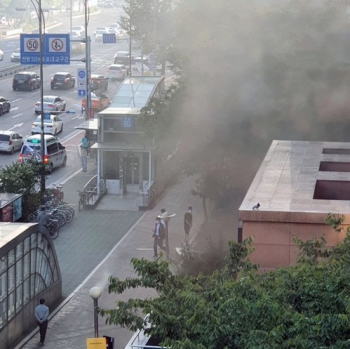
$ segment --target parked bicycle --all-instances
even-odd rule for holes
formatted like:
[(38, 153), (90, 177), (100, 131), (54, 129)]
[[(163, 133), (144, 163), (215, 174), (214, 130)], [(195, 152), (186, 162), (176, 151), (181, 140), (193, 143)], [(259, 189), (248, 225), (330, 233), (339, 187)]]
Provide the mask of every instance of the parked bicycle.
[(84, 191), (81, 191), (77, 190), (78, 194), (79, 194), (79, 198), (78, 207), (79, 212), (86, 207), (86, 195)]

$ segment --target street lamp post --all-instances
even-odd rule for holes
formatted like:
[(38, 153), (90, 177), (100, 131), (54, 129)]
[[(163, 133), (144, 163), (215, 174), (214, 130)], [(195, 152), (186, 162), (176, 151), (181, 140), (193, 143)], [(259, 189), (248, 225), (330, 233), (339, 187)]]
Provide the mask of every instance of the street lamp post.
[(169, 236), (168, 231), (169, 223), (170, 219), (176, 216), (176, 214), (170, 214), (167, 212), (165, 212), (158, 216), (158, 217), (165, 221), (165, 232), (166, 254), (166, 258), (169, 259)]
[(45, 165), (44, 158), (45, 160), (44, 143), (44, 108), (43, 93), (44, 95), (43, 80), (44, 82), (43, 73), (43, 30), (42, 26), (43, 22), (43, 14), (41, 0), (38, 0), (38, 4), (39, 10), (38, 8), (39, 20), (39, 41), (40, 49), (39, 47), (40, 71), (40, 87), (41, 109), (41, 156), (40, 185), (40, 189), (41, 198), (42, 200), (45, 192)]
[(100, 298), (102, 291), (100, 287), (96, 286), (90, 289), (89, 294), (93, 300), (94, 302), (94, 334), (95, 338), (99, 338), (98, 319), (98, 315), (97, 311), (98, 305), (98, 299)]

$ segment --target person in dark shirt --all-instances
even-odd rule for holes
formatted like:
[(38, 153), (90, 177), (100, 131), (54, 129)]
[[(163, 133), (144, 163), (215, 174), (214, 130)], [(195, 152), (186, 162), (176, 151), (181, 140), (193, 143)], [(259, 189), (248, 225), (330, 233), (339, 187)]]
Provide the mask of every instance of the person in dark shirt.
[(37, 217), (38, 227), (38, 229), (40, 233), (44, 233), (48, 232), (47, 228), (47, 224), (48, 224), (50, 218), (49, 214), (45, 211), (45, 206), (41, 206), (40, 209), (40, 211)]
[(187, 211), (184, 216), (184, 221), (185, 239), (185, 243), (188, 243), (189, 241), (189, 235), (192, 225), (193, 219), (192, 212), (192, 208), (193, 207), (189, 206)]
[(161, 219), (158, 217), (156, 217), (156, 221), (154, 231), (153, 229), (154, 245), (154, 258), (156, 258), (158, 256), (157, 247), (159, 247), (163, 250), (165, 251), (165, 246), (164, 248), (163, 243), (165, 236), (165, 228), (163, 224), (161, 223)]

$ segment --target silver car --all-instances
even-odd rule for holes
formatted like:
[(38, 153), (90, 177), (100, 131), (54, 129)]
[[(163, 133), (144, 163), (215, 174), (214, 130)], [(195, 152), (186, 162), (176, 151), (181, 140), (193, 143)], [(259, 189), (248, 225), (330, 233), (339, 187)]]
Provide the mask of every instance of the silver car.
[(4, 53), (0, 48), (0, 61), (3, 61), (4, 57)]
[[(45, 95), (44, 97), (43, 95), (43, 100), (44, 112), (46, 112), (65, 111), (66, 107), (66, 103), (63, 99), (58, 96), (50, 95)], [(41, 101), (40, 99), (37, 103), (36, 101), (34, 108), (35, 114), (40, 114), (41, 112)]]
[(23, 137), (13, 131), (10, 131), (0, 130), (0, 151), (2, 152), (6, 152), (12, 154), (16, 151), (21, 149), (23, 144)]

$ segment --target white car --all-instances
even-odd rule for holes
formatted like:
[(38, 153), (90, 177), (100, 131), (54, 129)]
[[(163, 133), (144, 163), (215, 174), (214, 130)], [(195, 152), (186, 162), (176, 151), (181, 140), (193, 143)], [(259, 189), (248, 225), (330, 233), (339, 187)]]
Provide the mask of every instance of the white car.
[(96, 33), (99, 31), (106, 31), (106, 33), (110, 33), (109, 28), (107, 26), (103, 26), (101, 27), (97, 27), (95, 31), (94, 32), (94, 36), (96, 36)]
[(103, 34), (110, 34), (112, 33), (108, 30), (97, 30), (95, 33), (95, 41), (98, 42), (102, 42), (103, 40)]
[(3, 61), (4, 57), (4, 53), (0, 48), (0, 61)]
[(11, 62), (20, 62), (21, 60), (21, 55), (20, 48), (16, 48), (18, 49), (15, 49), (13, 53), (11, 54), (10, 59), (11, 57)]
[(76, 30), (72, 30), (71, 39), (73, 40), (77, 40), (82, 39), (84, 35), (83, 32)]
[(113, 64), (108, 68), (107, 73), (108, 78), (111, 79), (123, 80), (126, 78), (127, 74), (127, 69), (125, 65), (117, 64)]
[(7, 131), (1, 130), (0, 133), (0, 151), (2, 152), (6, 152), (12, 154), (16, 151), (21, 149), (23, 144), (23, 137), (13, 131)]
[[(63, 111), (65, 111), (66, 107), (66, 103), (61, 97), (57, 96), (49, 95), (45, 95), (43, 98), (44, 108), (44, 112)], [(41, 112), (41, 101), (40, 99), (37, 103), (36, 101), (34, 108), (35, 114), (40, 114)]]
[(83, 34), (85, 34), (85, 27), (82, 25), (78, 26), (74, 26), (72, 27), (72, 31), (79, 31)]
[(113, 29), (111, 28), (115, 29), (119, 29), (120, 27), (121, 26), (117, 23), (111, 23), (109, 26), (110, 29)]
[[(63, 123), (62, 118), (61, 120), (59, 116), (52, 114), (44, 114), (44, 134), (50, 134), (55, 135), (58, 133), (63, 131)], [(36, 134), (41, 133), (41, 115), (39, 115), (33, 123), (31, 133), (32, 135)]]

